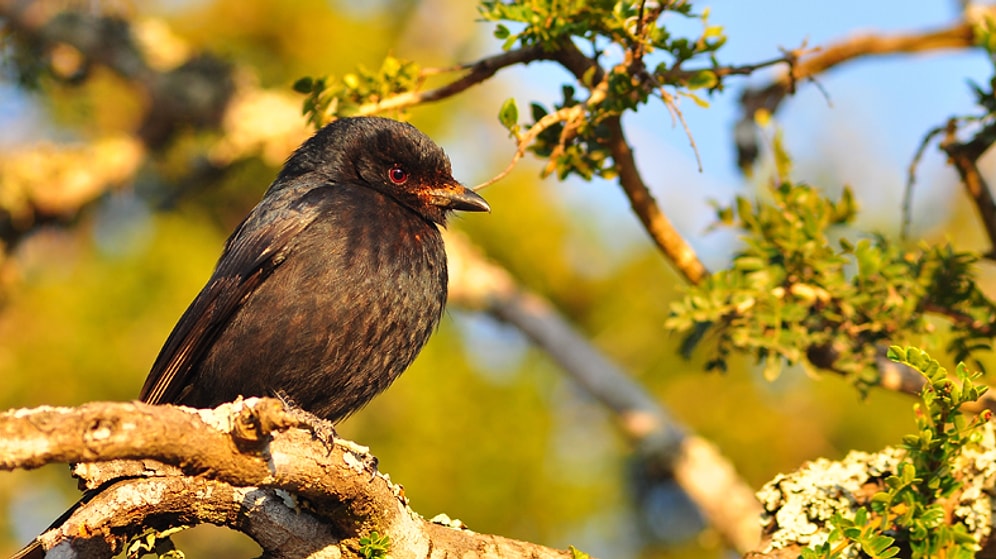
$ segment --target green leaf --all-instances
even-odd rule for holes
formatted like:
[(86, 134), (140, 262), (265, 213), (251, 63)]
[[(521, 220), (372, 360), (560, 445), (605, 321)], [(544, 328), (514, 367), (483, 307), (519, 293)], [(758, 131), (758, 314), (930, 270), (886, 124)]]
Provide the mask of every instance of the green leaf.
[(718, 78), (714, 72), (708, 70), (704, 70), (695, 73), (687, 80), (686, 85), (689, 89), (712, 88), (718, 84)]
[(694, 102), (701, 108), (706, 109), (710, 107), (710, 103), (704, 99), (701, 98), (696, 95), (685, 92), (684, 96), (691, 99)]
[(381, 73), (386, 77), (394, 77), (398, 75), (402, 69), (402, 62), (393, 56), (386, 56), (381, 67)]
[(501, 124), (507, 129), (511, 131), (518, 126), (518, 109), (514, 98), (507, 98), (500, 108), (498, 117)]
[(293, 90), (299, 93), (305, 94), (312, 93), (315, 83), (314, 79), (306, 76), (301, 78), (294, 82), (293, 86)]
[(366, 559), (389, 559), (389, 553), (391, 546), (391, 541), (388, 535), (381, 535), (376, 531), (372, 531), (366, 536), (359, 538), (360, 554)]

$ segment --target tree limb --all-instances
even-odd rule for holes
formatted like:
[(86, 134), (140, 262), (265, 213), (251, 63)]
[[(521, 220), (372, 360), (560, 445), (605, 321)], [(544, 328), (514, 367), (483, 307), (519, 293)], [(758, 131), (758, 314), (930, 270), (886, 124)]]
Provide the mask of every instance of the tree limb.
[[(501, 69), (518, 64), (528, 64), (534, 61), (549, 60), (552, 55), (538, 46), (534, 45), (483, 58), (475, 62), (461, 66), (457, 69), (468, 72), (461, 77), (440, 87), (426, 91), (411, 91), (395, 95), (373, 103), (368, 103), (359, 107), (357, 114), (366, 115), (401, 109), (421, 104), (443, 100), (456, 95), (475, 85), (479, 84), (490, 78)], [(434, 74), (439, 71), (429, 71)]]
[(996, 204), (989, 186), (978, 169), (977, 161), (991, 146), (996, 137), (996, 126), (987, 126), (966, 143), (959, 142), (956, 136), (956, 124), (952, 120), (947, 127), (944, 139), (940, 142), (940, 147), (948, 157), (949, 161), (957, 171), (968, 195), (976, 209), (990, 243), (990, 250), (987, 257), (991, 259), (996, 258)]
[[(341, 439), (333, 439), (330, 425), (300, 411), (288, 410), (277, 400), (255, 398), (206, 410), (132, 403), (94, 403), (75, 408), (40, 408), (0, 413), (0, 469), (31, 468), (52, 462), (138, 460), (138, 470), (148, 470), (145, 460), (152, 459), (181, 469), (183, 476), (128, 478), (106, 487), (82, 506), (61, 526), (44, 533), (39, 540), (45, 549), (59, 548), (68, 557), (103, 557), (120, 549), (149, 524), (158, 529), (210, 522), (245, 531), (262, 545), (267, 557), (292, 556), (284, 546), (305, 546), (310, 557), (361, 557), (358, 539), (374, 531), (391, 538), (390, 556), (400, 559), (459, 557), (534, 557), (544, 559), (569, 559), (570, 552), (432, 524), (410, 510), (399, 486), (375, 470), (375, 460), (362, 448)], [(287, 508), (308, 510), (308, 518), (285, 514)], [(237, 520), (241, 514), (251, 515), (244, 523)]]
[(794, 93), (797, 82), (812, 78), (848, 62), (873, 56), (920, 53), (945, 49), (968, 48), (975, 45), (973, 25), (968, 21), (959, 21), (949, 26), (934, 30), (902, 33), (892, 35), (870, 34), (858, 35), (841, 40), (826, 47), (799, 52), (787, 69), (767, 85), (755, 88), (745, 88), (741, 96), (742, 117), (737, 121), (735, 139), (741, 169), (752, 164), (758, 152), (754, 114), (761, 109), (774, 113), (788, 94)]
[(596, 400), (612, 411), (622, 432), (631, 440), (641, 456), (655, 466), (655, 470), (671, 475), (705, 515), (710, 525), (732, 547), (742, 552), (754, 548), (758, 539), (758, 517), (760, 510), (752, 490), (715, 446), (689, 432), (672, 418), (669, 413), (624, 371), (595, 348), (562, 317), (546, 300), (518, 285), (507, 271), (484, 259), (464, 238), (452, 233), (446, 233), (450, 275), (450, 302), (468, 309), (486, 312), (502, 322), (508, 322), (521, 331)]
[(627, 142), (618, 116), (611, 116), (604, 121), (610, 131), (609, 148), (619, 174), (619, 182), (630, 201), (631, 206), (652, 239), (683, 276), (692, 284), (698, 284), (708, 275), (708, 271), (698, 258), (694, 250), (677, 231), (672, 223), (661, 210), (638, 172), (632, 150)]

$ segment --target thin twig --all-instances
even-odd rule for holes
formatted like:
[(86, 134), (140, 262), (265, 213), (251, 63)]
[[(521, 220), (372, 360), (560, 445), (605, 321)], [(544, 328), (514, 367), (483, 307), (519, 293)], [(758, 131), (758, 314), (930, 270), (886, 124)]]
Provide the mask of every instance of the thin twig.
[(573, 107), (566, 107), (552, 113), (547, 114), (534, 124), (524, 133), (517, 138), (517, 147), (516, 151), (508, 165), (500, 172), (486, 181), (474, 187), (473, 190), (478, 191), (483, 189), (503, 179), (509, 174), (524, 155), (529, 145), (545, 130), (557, 123), (569, 119), (573, 111)]
[[(518, 64), (527, 64), (534, 61), (550, 59), (552, 54), (537, 46), (530, 46), (483, 58), (474, 63), (458, 68), (469, 72), (460, 78), (437, 88), (425, 91), (411, 91), (395, 95), (376, 102), (361, 105), (356, 112), (360, 115), (368, 115), (392, 110), (396, 110), (420, 104), (438, 101), (454, 96), (473, 86), (481, 83), (491, 77), (501, 69)], [(439, 69), (433, 69), (432, 73), (440, 73)]]
[(698, 171), (703, 173), (703, 164), (701, 159), (701, 155), (698, 149), (693, 135), (682, 113), (675, 103), (673, 96), (662, 87), (659, 90), (662, 101), (672, 117), (673, 122), (676, 118), (681, 125), (688, 139), (696, 159)]
[[(630, 201), (631, 206), (650, 236), (666, 256), (690, 283), (698, 284), (707, 276), (708, 272), (691, 247), (681, 236), (657, 204), (638, 171), (634, 157), (623, 133), (619, 115), (613, 115), (604, 120), (610, 131), (608, 146), (619, 175), (619, 182)], [(606, 82), (605, 71), (582, 53), (573, 43), (566, 42), (554, 53), (554, 59), (581, 81), (588, 72), (592, 72), (592, 82), (598, 84)], [(587, 102), (592, 103), (595, 91)]]
[(904, 189), (902, 205), (901, 209), (902, 215), (900, 234), (901, 240), (908, 240), (911, 225), (912, 215), (913, 190), (916, 179), (916, 173), (923, 156), (929, 144), (934, 138), (945, 130), (945, 127), (936, 127), (928, 131), (928, 132), (923, 138), (917, 148), (908, 168), (907, 175), (907, 180)]
[(942, 141), (940, 147), (948, 156), (951, 163), (956, 169), (967, 192), (975, 206), (990, 242), (990, 249), (986, 257), (992, 259), (996, 258), (996, 203), (988, 185), (977, 168), (977, 159), (992, 145), (996, 125), (992, 125), (982, 130), (970, 142), (960, 143), (955, 135), (957, 130), (954, 120), (949, 122), (945, 130), (945, 137)]
[[(951, 26), (936, 30), (922, 32), (906, 33), (888, 36), (873, 34), (854, 36), (832, 45), (801, 55), (791, 68), (765, 87), (745, 91), (741, 102), (748, 112), (752, 113), (751, 107), (762, 106), (774, 113), (784, 96), (792, 92), (796, 81), (815, 76), (847, 62), (872, 55), (884, 55), (933, 51), (950, 48), (964, 48), (973, 46), (975, 39), (971, 23), (962, 21)], [(755, 65), (742, 67), (746, 74), (756, 70)], [(717, 76), (727, 75), (730, 70), (717, 69)], [(758, 99), (767, 99), (765, 103), (759, 103)], [(782, 58), (771, 62), (786, 61)]]

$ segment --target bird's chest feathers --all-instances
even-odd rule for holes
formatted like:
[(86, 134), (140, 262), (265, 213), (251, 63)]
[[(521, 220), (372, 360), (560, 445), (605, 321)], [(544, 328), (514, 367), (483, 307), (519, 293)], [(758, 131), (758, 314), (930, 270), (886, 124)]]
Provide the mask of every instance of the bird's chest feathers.
[(356, 298), (362, 298), (368, 305), (372, 302), (374, 307), (418, 300), (431, 307), (446, 289), (446, 270), (445, 253), (440, 235), (435, 226), (418, 220), (379, 221), (365, 219), (352, 221), (347, 225), (319, 227), (304, 238), (284, 266), (297, 268), (278, 275), (296, 284), (297, 291), (309, 292), (314, 304), (339, 304), (350, 306), (357, 304)]

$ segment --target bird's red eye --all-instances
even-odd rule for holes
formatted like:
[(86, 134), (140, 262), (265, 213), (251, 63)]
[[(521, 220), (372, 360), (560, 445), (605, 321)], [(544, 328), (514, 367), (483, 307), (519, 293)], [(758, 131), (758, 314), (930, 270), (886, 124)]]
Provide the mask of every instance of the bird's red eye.
[(394, 166), (389, 170), (388, 175), (390, 180), (395, 184), (401, 185), (405, 183), (408, 179), (408, 173), (402, 168), (398, 166)]

